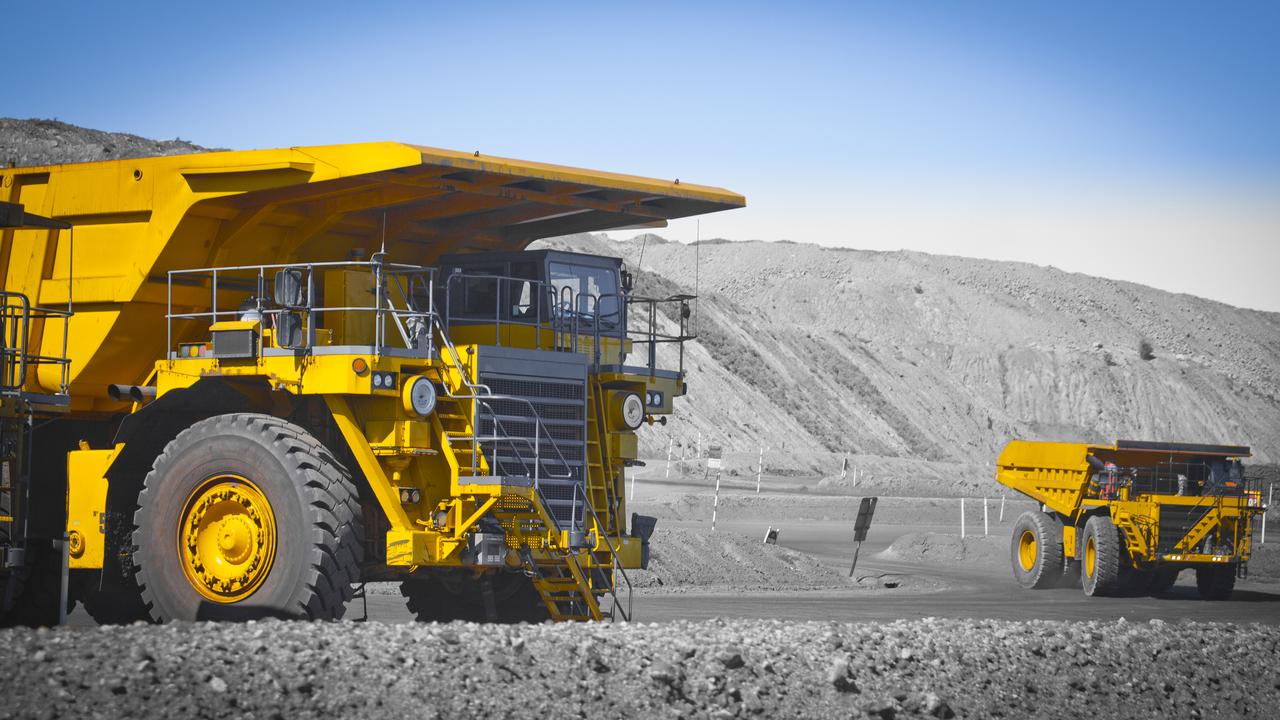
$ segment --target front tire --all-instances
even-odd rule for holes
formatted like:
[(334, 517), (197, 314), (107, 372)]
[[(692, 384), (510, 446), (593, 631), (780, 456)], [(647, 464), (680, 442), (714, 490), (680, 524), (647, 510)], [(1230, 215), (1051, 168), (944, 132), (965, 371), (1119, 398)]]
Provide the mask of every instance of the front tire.
[(1014, 578), (1022, 587), (1030, 589), (1042, 589), (1056, 586), (1062, 580), (1064, 563), (1061, 525), (1051, 516), (1042, 512), (1025, 512), (1016, 520), (1013, 530), (1011, 545), (1011, 565)]
[(143, 483), (134, 520), (133, 545), (139, 593), (152, 621), (191, 620), (244, 620), (270, 617), (313, 620), (341, 618), (358, 577), (362, 552), (358, 493), (349, 473), (322, 444), (302, 428), (270, 415), (239, 413), (206, 418), (182, 432), (166, 446)]
[(1090, 596), (1112, 596), (1120, 594), (1125, 587), (1124, 566), (1126, 550), (1120, 529), (1114, 525), (1109, 516), (1095, 515), (1088, 520), (1085, 526), (1081, 560), (1081, 580), (1084, 593)]
[(1236, 578), (1236, 567), (1233, 563), (1229, 565), (1215, 565), (1196, 568), (1196, 583), (1201, 598), (1205, 600), (1220, 601), (1229, 599), (1233, 591)]

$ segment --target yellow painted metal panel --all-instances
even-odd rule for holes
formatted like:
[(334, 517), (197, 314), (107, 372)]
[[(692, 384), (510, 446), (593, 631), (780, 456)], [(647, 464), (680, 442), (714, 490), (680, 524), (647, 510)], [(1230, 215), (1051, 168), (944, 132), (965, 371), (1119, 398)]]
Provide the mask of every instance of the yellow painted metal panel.
[(68, 512), (67, 529), (70, 544), (69, 567), (76, 569), (100, 569), (103, 563), (105, 542), (99, 517), (105, 509), (108, 484), (105, 473), (119, 448), (106, 450), (77, 450), (67, 454), (68, 484)]

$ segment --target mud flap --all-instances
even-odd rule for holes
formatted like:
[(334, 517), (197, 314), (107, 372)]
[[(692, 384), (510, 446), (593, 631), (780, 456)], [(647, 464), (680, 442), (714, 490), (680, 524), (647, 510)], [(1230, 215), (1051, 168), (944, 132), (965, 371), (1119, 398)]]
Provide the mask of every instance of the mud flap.
[(640, 569), (648, 569), (650, 558), (650, 539), (656, 526), (657, 518), (633, 513), (631, 517), (631, 536), (640, 539), (642, 543)]

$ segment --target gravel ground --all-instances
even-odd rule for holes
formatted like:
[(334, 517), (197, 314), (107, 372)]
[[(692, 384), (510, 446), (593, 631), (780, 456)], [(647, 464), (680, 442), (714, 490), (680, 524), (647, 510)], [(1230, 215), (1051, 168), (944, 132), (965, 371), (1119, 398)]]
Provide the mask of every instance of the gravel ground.
[(472, 717), (543, 718), (553, 714), (578, 717), (1037, 717), (1078, 719), (1086, 706), (1091, 717), (1269, 717), (1280, 704), (1280, 678), (1258, 666), (1280, 654), (1280, 628), (1254, 625), (963, 621), (928, 619), (881, 624), (791, 623), (775, 621), (719, 621), (657, 625), (551, 624), (518, 626), (285, 623), (140, 625), (82, 631), (18, 629), (0, 633), (5, 648), (0, 684), (6, 698), (0, 717)]

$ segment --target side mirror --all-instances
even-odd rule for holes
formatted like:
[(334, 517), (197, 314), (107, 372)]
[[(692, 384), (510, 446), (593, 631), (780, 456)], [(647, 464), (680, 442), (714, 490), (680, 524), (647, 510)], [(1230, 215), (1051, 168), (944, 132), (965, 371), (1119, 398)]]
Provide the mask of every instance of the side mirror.
[(621, 279), (622, 289), (625, 294), (630, 295), (634, 286), (634, 277), (632, 273), (624, 269), (621, 273)]
[(681, 303), (680, 314), (681, 318), (686, 320), (690, 318), (691, 314), (691, 310), (689, 305), (686, 301)]
[(299, 312), (283, 311), (276, 314), (275, 331), (276, 343), (279, 347), (289, 349), (297, 349), (305, 347), (302, 317)]
[(302, 270), (287, 268), (279, 271), (275, 274), (273, 299), (277, 305), (287, 308), (300, 308), (306, 305), (303, 293), (303, 281)]

